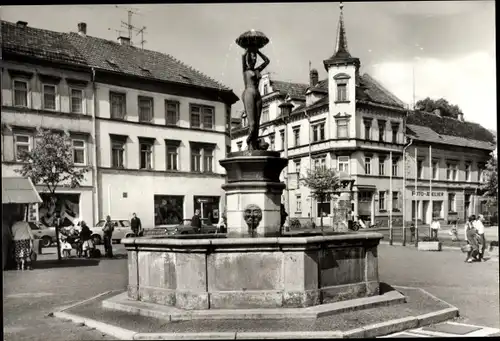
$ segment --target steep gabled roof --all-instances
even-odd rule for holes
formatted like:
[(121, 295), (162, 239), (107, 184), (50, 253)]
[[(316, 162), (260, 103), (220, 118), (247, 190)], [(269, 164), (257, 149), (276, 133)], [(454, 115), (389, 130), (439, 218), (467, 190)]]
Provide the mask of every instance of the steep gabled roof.
[(416, 111), (410, 113), (407, 118), (407, 134), (421, 141), (447, 144), (481, 149), (492, 150), (496, 149), (496, 138), (489, 130), (476, 123), (468, 122), (464, 122), (448, 117), (444, 117), (431, 113)]
[(293, 98), (305, 99), (305, 95), (306, 91), (309, 86), (308, 84), (296, 83), (273, 80), (270, 80), (270, 83), (274, 91), (279, 91), (279, 93), (285, 95), (289, 95)]
[(18, 55), (67, 64), (85, 66), (87, 65), (85, 58), (72, 46), (66, 38), (66, 34), (47, 30), (29, 27), (21, 27), (14, 23), (3, 21), (1, 23), (2, 49), (2, 53), (12, 53)]
[(71, 43), (86, 59), (91, 66), (99, 69), (158, 80), (221, 90), (230, 91), (229, 88), (167, 54), (135, 47), (95, 37), (87, 36), (82, 36), (76, 33), (70, 33), (66, 36)]
[(371, 102), (392, 106), (399, 108), (405, 108), (405, 103), (400, 100), (393, 94), (384, 87), (372, 77), (366, 73), (360, 76), (359, 83), (359, 91), (356, 91), (356, 100), (367, 100)]

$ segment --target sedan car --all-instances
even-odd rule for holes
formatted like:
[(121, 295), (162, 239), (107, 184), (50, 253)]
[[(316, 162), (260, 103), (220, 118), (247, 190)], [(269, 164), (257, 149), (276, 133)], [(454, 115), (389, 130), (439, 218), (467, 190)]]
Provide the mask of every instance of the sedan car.
[(174, 226), (165, 226), (165, 232), (167, 235), (190, 234), (213, 234), (218, 232), (217, 225), (209, 225), (202, 223), (201, 231), (198, 232), (191, 224), (191, 219), (185, 219), (181, 224)]
[(28, 222), (29, 225), (35, 238), (40, 239), (40, 240), (42, 247), (49, 247), (51, 244), (56, 242), (56, 234), (55, 227), (47, 227), (37, 222)]
[[(120, 242), (124, 238), (135, 235), (131, 228), (130, 221), (128, 220), (111, 220), (114, 226), (114, 230), (112, 236), (112, 241), (116, 242)], [(90, 229), (92, 233), (92, 239), (95, 244), (101, 244), (103, 240), (103, 228), (105, 224), (106, 220), (100, 220), (95, 227), (91, 227)]]

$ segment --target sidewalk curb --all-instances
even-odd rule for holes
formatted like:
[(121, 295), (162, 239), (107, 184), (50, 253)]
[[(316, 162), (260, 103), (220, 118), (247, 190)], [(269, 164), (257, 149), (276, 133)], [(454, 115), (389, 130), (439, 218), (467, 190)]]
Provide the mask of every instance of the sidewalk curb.
[[(137, 332), (92, 319), (83, 317), (65, 312), (66, 308), (53, 313), (55, 317), (82, 324), (106, 334), (122, 340), (179, 340), (202, 339), (206, 340), (265, 339), (309, 339), (350, 338), (367, 338), (387, 335), (446, 321), (459, 316), (459, 309), (429, 293), (425, 290), (417, 287), (393, 286), (396, 290), (398, 288), (417, 289), (437, 300), (446, 304), (448, 308), (425, 314), (390, 320), (346, 331), (305, 331), (283, 332), (211, 332), (189, 333), (143, 333)], [(113, 291), (108, 291), (72, 305), (74, 307), (100, 297)]]
[[(455, 247), (442, 245), (442, 250), (461, 250), (461, 248), (459, 247)], [(380, 244), (386, 245), (390, 245), (390, 243), (391, 242), (382, 240), (381, 239)], [(392, 246), (403, 246), (401, 242), (394, 242), (393, 241)], [(413, 244), (407, 243), (405, 247), (408, 246), (414, 246)]]

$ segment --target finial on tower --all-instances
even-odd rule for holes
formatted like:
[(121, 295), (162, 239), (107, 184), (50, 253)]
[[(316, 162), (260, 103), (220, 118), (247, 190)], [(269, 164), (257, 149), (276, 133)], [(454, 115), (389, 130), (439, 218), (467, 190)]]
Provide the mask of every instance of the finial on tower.
[(340, 2), (340, 9), (342, 12), (343, 8), (343, 4), (341, 0)]

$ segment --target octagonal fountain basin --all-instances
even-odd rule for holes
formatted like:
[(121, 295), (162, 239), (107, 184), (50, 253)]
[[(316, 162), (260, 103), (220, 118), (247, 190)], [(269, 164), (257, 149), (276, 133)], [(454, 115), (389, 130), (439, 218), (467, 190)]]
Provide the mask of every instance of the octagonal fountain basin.
[(209, 235), (174, 238), (170, 237), (154, 237), (130, 238), (121, 240), (128, 252), (128, 269), (129, 273), (128, 294), (130, 299), (191, 310), (218, 309), (233, 309), (295, 307), (304, 307), (370, 296), (379, 295), (379, 285), (377, 248), (383, 235), (371, 232), (359, 232), (328, 235), (252, 238), (230, 237), (222, 235)]

